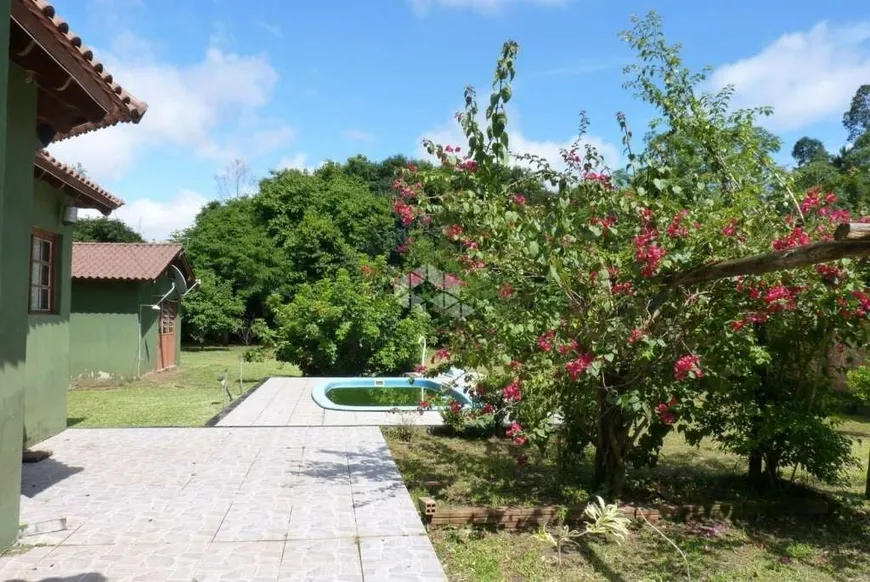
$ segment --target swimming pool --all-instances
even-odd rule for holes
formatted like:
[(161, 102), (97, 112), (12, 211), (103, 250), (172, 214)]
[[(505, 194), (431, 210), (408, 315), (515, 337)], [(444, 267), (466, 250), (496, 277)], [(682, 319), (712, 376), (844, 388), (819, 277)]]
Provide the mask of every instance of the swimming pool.
[(430, 379), (414, 378), (348, 378), (328, 381), (315, 386), (312, 390), (312, 398), (322, 408), (332, 410), (386, 412), (397, 408), (401, 410), (415, 410), (421, 400), (430, 400), (441, 393), (464, 404), (470, 404), (468, 397), (460, 390), (446, 389), (438, 382)]

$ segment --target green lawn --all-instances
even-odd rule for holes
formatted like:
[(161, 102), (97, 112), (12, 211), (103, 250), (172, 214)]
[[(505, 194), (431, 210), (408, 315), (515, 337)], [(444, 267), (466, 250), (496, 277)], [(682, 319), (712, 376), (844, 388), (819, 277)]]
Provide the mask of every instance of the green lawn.
[(68, 426), (85, 427), (201, 426), (230, 403), (221, 389), (219, 377), (224, 370), (228, 370), (230, 391), (235, 398), (268, 376), (299, 376), (297, 367), (271, 360), (261, 363), (244, 363), (242, 387), (239, 383), (239, 360), (245, 348), (233, 347), (184, 350), (181, 357), (181, 365), (175, 369), (146, 376), (138, 380), (126, 382), (88, 382), (77, 385), (69, 392), (68, 415)]
[[(688, 556), (693, 580), (870, 580), (870, 503), (862, 502), (870, 439), (870, 420), (848, 419), (840, 429), (854, 438), (854, 452), (861, 465), (850, 469), (845, 485), (833, 487), (806, 482), (790, 496), (827, 494), (846, 503), (838, 514), (820, 518), (769, 518), (751, 522), (660, 523), (660, 527)], [(553, 549), (530, 533), (491, 532), (465, 528), (432, 530), (429, 535), (452, 581), (542, 580), (685, 580), (684, 565), (678, 553), (646, 525), (635, 525), (631, 538), (621, 545), (597, 539), (567, 550), (560, 567)], [(525, 448), (530, 462), (518, 469), (514, 460), (521, 450), (506, 439), (466, 439), (436, 435), (419, 428), (409, 444), (398, 439), (392, 429), (383, 429), (391, 449), (413, 497), (430, 496), (443, 505), (462, 506), (582, 504), (590, 494), (581, 486), (565, 486), (567, 482), (584, 482), (588, 474), (560, 480), (553, 458)], [(656, 468), (632, 475), (627, 496), (632, 501), (681, 503), (751, 497), (742, 480), (743, 464), (740, 459), (707, 444), (691, 448), (676, 434), (668, 438)]]

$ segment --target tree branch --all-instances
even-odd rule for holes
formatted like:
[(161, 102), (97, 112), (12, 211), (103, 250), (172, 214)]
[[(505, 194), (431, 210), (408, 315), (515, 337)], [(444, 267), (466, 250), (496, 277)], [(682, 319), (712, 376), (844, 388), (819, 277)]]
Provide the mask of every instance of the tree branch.
[(819, 242), (795, 248), (728, 260), (700, 267), (687, 272), (671, 274), (666, 281), (672, 285), (688, 285), (745, 275), (759, 275), (775, 271), (786, 270), (852, 257), (870, 256), (870, 235), (867, 239)]

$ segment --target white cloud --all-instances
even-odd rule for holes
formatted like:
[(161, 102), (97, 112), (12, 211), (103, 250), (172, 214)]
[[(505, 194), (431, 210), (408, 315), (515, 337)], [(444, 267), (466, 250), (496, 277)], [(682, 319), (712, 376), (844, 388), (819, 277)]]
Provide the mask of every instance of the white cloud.
[(318, 164), (309, 164), (308, 155), (304, 153), (299, 153), (292, 156), (284, 156), (280, 158), (276, 166), (276, 170), (290, 169), (311, 172), (324, 165), (325, 161)]
[[(201, 209), (209, 200), (198, 193), (183, 189), (174, 198), (164, 201), (158, 201), (148, 198), (141, 198), (130, 201), (119, 209), (112, 213), (112, 217), (120, 219), (142, 235), (145, 240), (151, 242), (167, 241), (172, 233), (181, 230), (190, 226)], [(82, 211), (82, 216), (100, 216), (97, 211)]]
[(815, 122), (839, 116), (848, 109), (850, 100), (857, 88), (870, 78), (870, 20), (855, 24), (840, 26), (830, 26), (825, 22), (818, 23), (810, 31), (785, 34), (754, 56), (717, 68), (711, 78), (713, 87), (720, 88), (730, 84), (735, 86), (734, 105), (740, 107), (768, 105), (774, 107), (776, 113), (765, 123), (770, 127), (781, 130), (796, 129)]
[[(575, 138), (568, 138), (564, 140), (536, 140), (526, 137), (515, 123), (509, 130), (510, 139), (509, 146), (512, 155), (533, 154), (539, 156), (547, 160), (552, 168), (562, 170), (566, 168), (560, 152), (564, 149), (569, 149), (573, 144)], [(618, 147), (597, 136), (587, 135), (580, 141), (581, 155), (585, 152), (584, 148), (587, 144), (593, 146), (603, 158), (605, 165), (612, 169), (621, 167), (622, 157)], [(424, 139), (428, 139), (439, 145), (458, 145), (467, 151), (467, 140), (456, 122), (425, 133), (420, 138), (420, 143)], [(419, 145), (417, 155), (423, 158), (431, 159), (423, 146)], [(513, 163), (518, 166), (527, 164), (515, 159)], [(512, 117), (517, 118), (515, 112)]]
[(357, 129), (349, 129), (342, 132), (343, 137), (348, 140), (352, 141), (369, 142), (375, 141), (376, 137), (374, 134)]
[(417, 14), (425, 14), (431, 7), (435, 6), (449, 8), (460, 9), (465, 8), (488, 14), (495, 14), (501, 12), (506, 6), (516, 4), (528, 4), (544, 6), (560, 6), (566, 4), (572, 0), (410, 0), (412, 7)]
[(55, 144), (49, 149), (60, 159), (70, 162), (81, 162), (97, 180), (112, 180), (124, 176), (147, 150), (170, 147), (192, 152), (199, 157), (224, 162), (240, 155), (259, 155), (286, 145), (295, 135), (293, 128), (284, 123), (258, 119), (257, 112), (269, 102), (278, 79), (277, 73), (264, 56), (236, 54), (222, 50), (213, 44), (207, 48), (201, 61), (187, 65), (178, 65), (156, 59), (147, 42), (128, 33), (118, 36), (114, 45), (117, 54), (100, 52), (100, 57), (126, 89), (149, 104), (149, 109), (138, 126), (122, 125), (97, 131)]

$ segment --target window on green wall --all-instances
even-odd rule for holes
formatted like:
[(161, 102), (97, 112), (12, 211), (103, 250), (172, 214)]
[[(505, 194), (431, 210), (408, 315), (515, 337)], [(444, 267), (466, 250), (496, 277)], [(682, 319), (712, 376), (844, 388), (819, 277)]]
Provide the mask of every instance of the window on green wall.
[(57, 239), (56, 235), (42, 231), (34, 230), (32, 234), (31, 245), (30, 291), (29, 308), (31, 313), (55, 313), (55, 266)]

